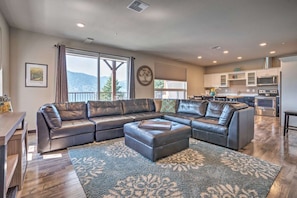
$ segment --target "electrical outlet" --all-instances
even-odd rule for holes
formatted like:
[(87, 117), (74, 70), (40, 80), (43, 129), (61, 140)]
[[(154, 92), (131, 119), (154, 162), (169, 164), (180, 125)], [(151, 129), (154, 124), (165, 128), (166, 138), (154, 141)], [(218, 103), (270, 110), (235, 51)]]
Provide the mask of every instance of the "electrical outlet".
[(249, 93), (250, 91), (250, 89), (248, 89), (245, 91)]
[(255, 92), (255, 89), (252, 89), (252, 92)]

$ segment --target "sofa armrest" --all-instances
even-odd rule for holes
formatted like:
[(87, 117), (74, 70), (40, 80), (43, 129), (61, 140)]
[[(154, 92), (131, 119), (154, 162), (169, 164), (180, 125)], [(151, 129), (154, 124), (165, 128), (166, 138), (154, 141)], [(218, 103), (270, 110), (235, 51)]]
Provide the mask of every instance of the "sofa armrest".
[(37, 125), (36, 129), (37, 137), (37, 151), (38, 153), (42, 153), (50, 151), (50, 130), (42, 113), (38, 111), (37, 114), (37, 120), (36, 125)]
[(254, 109), (253, 107), (249, 107), (247, 108), (241, 109), (234, 112), (230, 122), (228, 132), (227, 147), (232, 148), (230, 149), (238, 150), (242, 148), (252, 141), (251, 140), (254, 138)]

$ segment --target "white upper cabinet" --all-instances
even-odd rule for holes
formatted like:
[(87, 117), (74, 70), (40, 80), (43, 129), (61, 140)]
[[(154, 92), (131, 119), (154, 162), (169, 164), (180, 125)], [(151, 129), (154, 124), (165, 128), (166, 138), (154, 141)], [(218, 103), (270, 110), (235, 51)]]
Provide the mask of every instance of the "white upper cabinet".
[(279, 67), (276, 68), (264, 69), (258, 70), (242, 71), (226, 73), (209, 74), (205, 74), (204, 77), (204, 86), (205, 88), (209, 88), (216, 87), (214, 88), (223, 87), (229, 87), (231, 81), (243, 81), (243, 83), (245, 83), (247, 87), (253, 87), (257, 86), (257, 77), (278, 76), (279, 79), (280, 69)]
[(220, 74), (220, 86), (218, 87), (229, 87), (228, 74)]
[(204, 87), (209, 88), (216, 87), (220, 87), (220, 74), (205, 74), (204, 77)]
[(257, 80), (256, 71), (247, 71), (246, 74), (246, 86), (248, 87), (257, 86)]
[(280, 69), (278, 68), (269, 68), (271, 69), (267, 69), (257, 70), (257, 77), (273, 76), (279, 76)]

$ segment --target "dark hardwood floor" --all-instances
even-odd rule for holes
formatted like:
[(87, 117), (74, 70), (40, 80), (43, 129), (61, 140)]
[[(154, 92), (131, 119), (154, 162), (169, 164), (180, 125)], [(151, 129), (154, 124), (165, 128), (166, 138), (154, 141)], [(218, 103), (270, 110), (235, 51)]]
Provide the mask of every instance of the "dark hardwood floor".
[[(282, 127), (280, 127), (279, 118), (259, 116), (255, 116), (255, 133), (254, 140), (243, 149), (240, 152), (277, 164), (282, 166), (281, 171), (275, 181), (267, 197), (270, 198), (292, 198), (297, 197), (297, 131), (289, 131), (288, 135), (284, 137), (283, 134)], [(28, 163), (27, 172), (22, 191), (19, 190), (18, 197), (29, 198), (62, 197), (81, 198), (85, 197), (84, 193), (68, 156), (67, 150), (63, 150), (42, 155), (36, 153), (36, 137), (35, 133), (29, 133), (29, 156), (30, 160)]]

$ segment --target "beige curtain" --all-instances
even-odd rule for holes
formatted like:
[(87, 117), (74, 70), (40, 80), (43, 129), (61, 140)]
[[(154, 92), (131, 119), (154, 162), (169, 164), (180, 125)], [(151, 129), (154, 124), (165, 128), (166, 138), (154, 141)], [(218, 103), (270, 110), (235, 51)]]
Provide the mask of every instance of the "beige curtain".
[(57, 45), (58, 51), (58, 57), (56, 82), (56, 89), (55, 102), (58, 103), (64, 103), (68, 101), (68, 92), (67, 79), (66, 60), (66, 49), (65, 45)]

